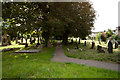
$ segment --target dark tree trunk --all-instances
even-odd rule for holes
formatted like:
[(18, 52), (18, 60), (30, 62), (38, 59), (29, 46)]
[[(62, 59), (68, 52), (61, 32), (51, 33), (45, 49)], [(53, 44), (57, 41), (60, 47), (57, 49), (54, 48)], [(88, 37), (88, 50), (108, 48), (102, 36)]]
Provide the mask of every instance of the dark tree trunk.
[(66, 45), (68, 44), (68, 36), (69, 35), (65, 34), (63, 36), (63, 44)]
[(32, 40), (30, 36), (30, 44)]
[(78, 47), (77, 38), (76, 40), (76, 49), (80, 48)]
[(79, 43), (77, 44), (80, 44), (80, 37), (79, 39)]
[(49, 39), (45, 39), (45, 47), (48, 47), (48, 43)]
[(28, 47), (27, 38), (26, 39), (26, 43), (25, 47)]
[(71, 44), (73, 44), (73, 39), (71, 39)]
[(40, 42), (39, 35), (37, 35), (38, 39), (38, 41), (37, 45), (40, 45), (39, 40)]
[(21, 43), (23, 43), (23, 33), (22, 36)]

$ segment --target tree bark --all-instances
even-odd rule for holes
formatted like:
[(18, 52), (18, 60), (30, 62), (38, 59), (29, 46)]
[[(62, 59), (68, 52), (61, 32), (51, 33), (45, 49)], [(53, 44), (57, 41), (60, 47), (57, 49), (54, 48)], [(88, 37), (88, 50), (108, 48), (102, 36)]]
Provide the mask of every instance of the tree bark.
[(66, 45), (68, 44), (68, 34), (64, 34), (63, 37), (63, 44)]
[(25, 47), (28, 47), (27, 38), (26, 39), (26, 43)]
[(79, 39), (79, 45), (80, 43), (80, 37)]
[(21, 43), (23, 43), (23, 33), (22, 36)]
[(38, 39), (38, 41), (37, 45), (40, 45), (39, 40), (40, 42), (39, 35), (37, 35)]

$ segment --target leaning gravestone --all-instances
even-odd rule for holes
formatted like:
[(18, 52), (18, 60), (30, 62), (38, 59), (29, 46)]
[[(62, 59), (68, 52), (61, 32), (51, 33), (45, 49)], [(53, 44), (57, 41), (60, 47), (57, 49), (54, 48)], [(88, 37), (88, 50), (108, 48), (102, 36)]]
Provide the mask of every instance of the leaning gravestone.
[(97, 49), (98, 53), (103, 52), (101, 53), (106, 53), (104, 52), (106, 51), (102, 50), (102, 46), (99, 46), (98, 44)]
[(92, 42), (92, 47), (89, 49), (93, 49), (95, 46), (95, 42)]
[(113, 53), (113, 45), (111, 41), (109, 41), (108, 44), (108, 51), (109, 53)]

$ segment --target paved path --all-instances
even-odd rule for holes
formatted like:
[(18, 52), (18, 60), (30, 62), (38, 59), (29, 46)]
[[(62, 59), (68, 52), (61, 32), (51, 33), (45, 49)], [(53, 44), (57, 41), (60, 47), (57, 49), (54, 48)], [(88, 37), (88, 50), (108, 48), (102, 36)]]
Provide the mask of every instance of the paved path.
[(60, 42), (59, 41), (55, 51), (54, 56), (51, 60), (57, 62), (70, 62), (80, 64), (84, 64), (88, 66), (92, 66), (100, 68), (109, 69), (117, 71), (120, 71), (120, 69), (117, 68), (120, 67), (120, 64), (116, 64), (104, 62), (97, 61), (91, 60), (86, 60), (80, 59), (70, 58), (65, 55), (63, 49), (62, 50), (62, 45), (59, 45)]

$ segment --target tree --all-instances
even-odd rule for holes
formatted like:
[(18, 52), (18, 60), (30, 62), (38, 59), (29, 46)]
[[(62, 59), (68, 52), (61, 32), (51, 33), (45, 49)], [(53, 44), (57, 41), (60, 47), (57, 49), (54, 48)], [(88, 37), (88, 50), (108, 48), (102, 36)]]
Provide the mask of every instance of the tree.
[(112, 36), (113, 35), (113, 31), (111, 29), (108, 29), (107, 33), (106, 31), (106, 37), (108, 38)]
[[(68, 43), (68, 37), (71, 35), (77, 37), (83, 38), (90, 34), (91, 33), (91, 29), (93, 26), (95, 18), (95, 11), (93, 8), (91, 3), (87, 2), (80, 2), (61, 3), (63, 2), (57, 3), (51, 3), (47, 2), (43, 3), (25, 2), (23, 3), (4, 3), (3, 6), (3, 16), (4, 20), (9, 19), (10, 19), (11, 24), (10, 25), (20, 24), (20, 27), (15, 27), (17, 28), (21, 28), (20, 30), (18, 29), (18, 30), (21, 34), (25, 34), (27, 30), (27, 33), (30, 33), (31, 29), (32, 31), (37, 30), (38, 34), (39, 32), (40, 27), (42, 31), (42, 37), (45, 39), (46, 47), (51, 36), (62, 36), (63, 43), (66, 44)], [(7, 12), (9, 12), (9, 15), (7, 15)], [(39, 39), (39, 34), (38, 36), (38, 41)]]
[(101, 39), (101, 35), (100, 31), (97, 35), (96, 39), (99, 41)]

